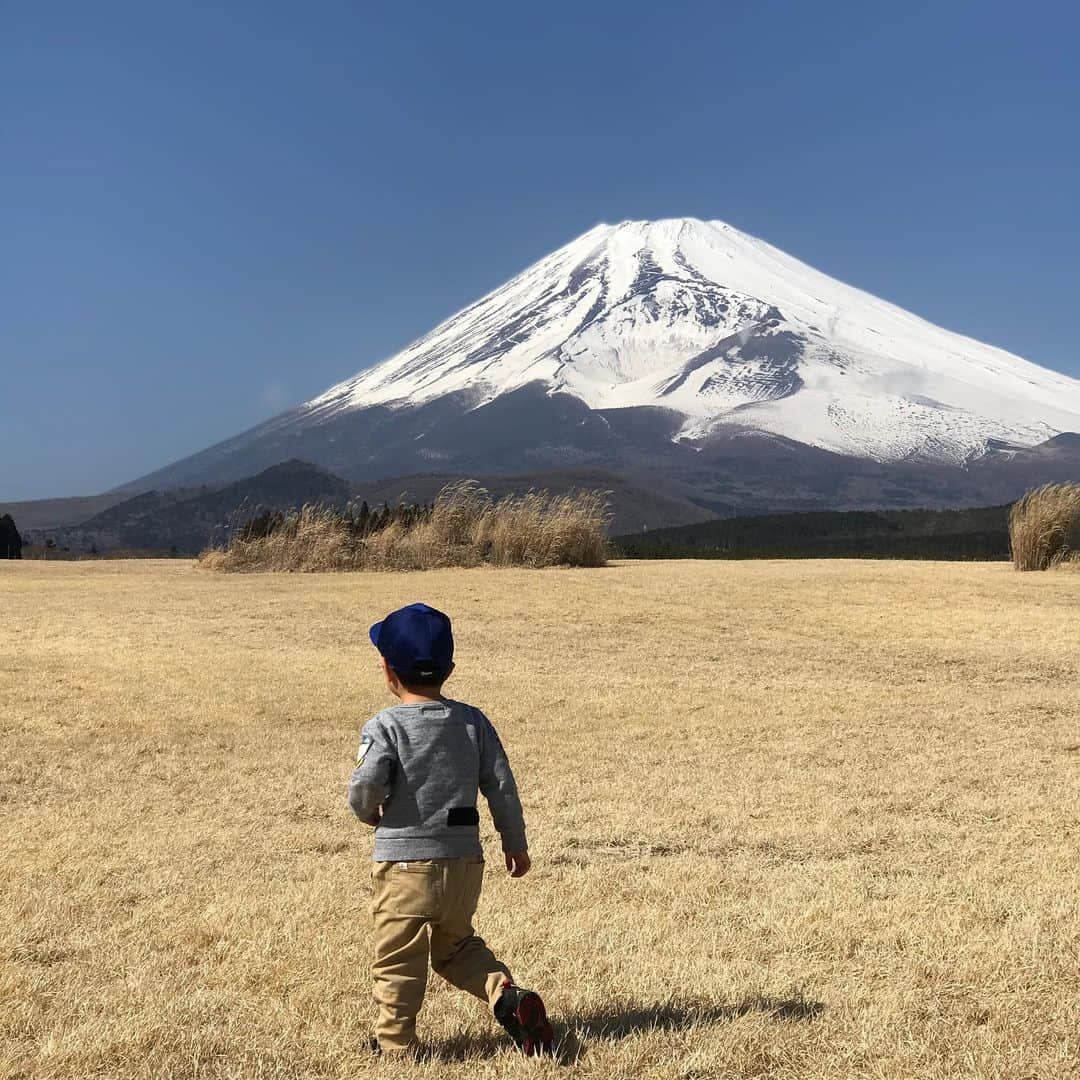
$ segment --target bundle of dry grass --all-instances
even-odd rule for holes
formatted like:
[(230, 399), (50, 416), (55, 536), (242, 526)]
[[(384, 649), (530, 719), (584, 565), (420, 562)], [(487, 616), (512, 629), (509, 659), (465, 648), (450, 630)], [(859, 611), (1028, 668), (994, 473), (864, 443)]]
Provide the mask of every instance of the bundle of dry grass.
[(307, 505), (298, 511), (284, 516), (280, 525), (264, 535), (248, 535), (245, 530), (239, 530), (225, 548), (207, 550), (200, 556), (199, 564), (206, 569), (234, 571), (304, 571), (346, 569), (352, 568), (359, 551), (359, 541), (353, 534), (347, 518), (336, 509), (315, 505)]
[(507, 496), (487, 509), (477, 520), (475, 539), (490, 561), (499, 565), (551, 566), (556, 565), (603, 566), (607, 556), (606, 526), (608, 521), (608, 504), (604, 492), (586, 491), (557, 496), (542, 492), (532, 492), (519, 496)]
[(1015, 569), (1022, 571), (1045, 570), (1063, 563), (1071, 558), (1073, 552), (1080, 548), (1080, 484), (1050, 484), (1028, 491), (1010, 510), (1009, 526), (1011, 550)]
[(592, 567), (606, 564), (608, 505), (605, 492), (581, 491), (554, 496), (545, 491), (507, 496), (497, 502), (476, 481), (464, 480), (445, 486), (428, 512), (388, 516), (386, 525), (373, 531), (359, 525), (349, 512), (311, 505), (259, 529), (239, 529), (226, 547), (207, 551), (200, 558), (200, 566), (212, 570), (243, 571), (411, 570), (482, 565), (544, 567), (562, 565)]

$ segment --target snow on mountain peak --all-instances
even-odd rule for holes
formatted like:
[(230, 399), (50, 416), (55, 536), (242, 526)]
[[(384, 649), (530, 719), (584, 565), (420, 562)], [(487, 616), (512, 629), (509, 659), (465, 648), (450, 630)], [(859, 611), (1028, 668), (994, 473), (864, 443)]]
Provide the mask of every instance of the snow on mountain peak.
[(939, 327), (844, 283), (723, 222), (681, 218), (596, 226), (443, 323), (395, 356), (324, 393), (302, 409), (321, 416), (378, 404), (404, 408), (457, 392), (477, 405), (536, 381), (579, 398), (594, 410), (659, 405), (685, 416), (680, 438), (702, 438), (715, 429), (736, 426), (768, 431), (831, 450), (884, 460), (908, 457), (960, 461), (981, 453), (990, 439), (1032, 446), (1064, 430), (1080, 430), (1080, 382)]

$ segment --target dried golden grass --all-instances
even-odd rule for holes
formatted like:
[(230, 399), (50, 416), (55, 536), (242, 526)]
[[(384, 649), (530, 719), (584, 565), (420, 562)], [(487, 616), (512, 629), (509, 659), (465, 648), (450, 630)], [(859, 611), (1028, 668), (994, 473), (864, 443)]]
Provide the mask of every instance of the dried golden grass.
[[(415, 575), (208, 575), (178, 562), (0, 563), (0, 838), (0, 1077), (9, 1080), (894, 1080), (1053, 1080), (1080, 1075), (1080, 807), (1079, 656), (1069, 633), (1077, 590), (1062, 574), (1016, 576), (1007, 564), (804, 561), (619, 563), (605, 570), (438, 570)], [(354, 821), (343, 799), (363, 720), (390, 702), (364, 629), (389, 609), (421, 598), (454, 616), (458, 665), (447, 692), (481, 706), (497, 725), (521, 786), (535, 867), (522, 881), (507, 877), (486, 808), (480, 808), (489, 861), (476, 927), (521, 981), (546, 995), (570, 1068), (518, 1059), (484, 1007), (432, 975), (419, 1029), (435, 1060), (415, 1066), (368, 1055), (371, 832)]]
[(607, 555), (607, 500), (602, 492), (580, 492), (553, 497), (545, 492), (531, 492), (520, 496), (509, 495), (493, 505), (478, 520), (476, 526), (476, 543), (494, 564), (506, 566), (518, 565), (537, 566), (571, 565), (585, 567), (605, 565)]
[(1050, 484), (1029, 491), (1011, 507), (1009, 522), (1010, 542), (1014, 566), (1019, 571), (1040, 571), (1049, 569), (1070, 561), (1080, 543), (1080, 484)]
[(507, 496), (497, 501), (474, 480), (462, 480), (446, 486), (439, 494), (430, 514), (410, 526), (396, 520), (371, 535), (359, 536), (351, 529), (347, 518), (334, 509), (309, 505), (287, 518), (283, 526), (270, 535), (246, 539), (236, 536), (226, 548), (205, 552), (198, 562), (203, 569), (229, 571), (419, 570), (482, 565), (545, 567), (559, 565), (593, 567), (605, 565), (609, 548), (606, 533), (609, 518), (606, 492), (578, 491), (556, 496), (545, 491)]
[(210, 549), (200, 557), (199, 563), (204, 569), (226, 571), (305, 571), (351, 569), (357, 557), (359, 543), (350, 533), (339, 513), (332, 508), (308, 505), (296, 513), (288, 516), (282, 528), (268, 536), (249, 539), (234, 538), (224, 549)]

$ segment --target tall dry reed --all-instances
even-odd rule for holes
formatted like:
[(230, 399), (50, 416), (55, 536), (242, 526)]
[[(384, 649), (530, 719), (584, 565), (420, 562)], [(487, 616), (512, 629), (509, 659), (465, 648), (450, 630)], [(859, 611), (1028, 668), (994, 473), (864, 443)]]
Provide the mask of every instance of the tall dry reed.
[(1009, 521), (1010, 543), (1014, 566), (1019, 571), (1047, 570), (1069, 560), (1080, 547), (1080, 484), (1050, 484), (1029, 491), (1011, 507)]
[(252, 530), (238, 529), (227, 546), (202, 553), (199, 564), (206, 569), (234, 571), (418, 570), (445, 567), (482, 565), (545, 567), (561, 565), (593, 567), (605, 565), (608, 552), (607, 529), (609, 514), (606, 492), (577, 491), (561, 495), (533, 491), (496, 500), (474, 480), (462, 480), (443, 487), (430, 511), (409, 520), (395, 519), (374, 532), (358, 531), (352, 518), (332, 508), (309, 506), (286, 516), (266, 534), (252, 535)]

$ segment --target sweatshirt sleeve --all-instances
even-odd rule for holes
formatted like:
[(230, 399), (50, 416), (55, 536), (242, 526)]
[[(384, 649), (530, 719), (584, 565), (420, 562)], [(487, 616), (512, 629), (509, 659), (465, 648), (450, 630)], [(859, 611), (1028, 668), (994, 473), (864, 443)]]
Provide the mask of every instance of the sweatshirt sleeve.
[(348, 789), (348, 803), (360, 820), (368, 824), (376, 811), (389, 797), (397, 764), (396, 748), (377, 719), (371, 719), (363, 728), (355, 767), (350, 779)]
[(514, 853), (528, 850), (523, 814), (515, 780), (508, 759), (493, 725), (480, 713), (482, 738), (479, 783), (480, 789), (488, 803), (494, 824), (501, 837), (503, 852)]

